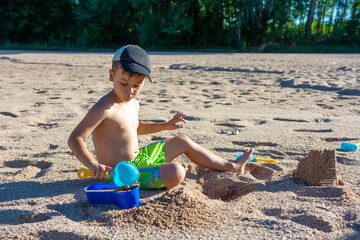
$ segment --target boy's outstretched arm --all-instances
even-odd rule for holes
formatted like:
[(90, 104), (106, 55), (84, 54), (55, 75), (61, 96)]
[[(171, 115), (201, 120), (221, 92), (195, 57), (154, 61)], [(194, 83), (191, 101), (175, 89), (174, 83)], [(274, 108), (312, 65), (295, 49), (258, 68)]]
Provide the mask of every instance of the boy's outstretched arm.
[(104, 178), (106, 171), (110, 171), (112, 174), (112, 168), (108, 166), (98, 163), (92, 156), (86, 146), (85, 142), (89, 136), (98, 125), (106, 118), (107, 112), (103, 110), (101, 106), (94, 105), (93, 107), (84, 118), (77, 126), (73, 131), (70, 136), (68, 140), (68, 144), (71, 150), (79, 161), (89, 169), (93, 174), (94, 178)]
[[(154, 133), (165, 130), (173, 130), (178, 129), (183, 127), (186, 122), (186, 121), (182, 118), (187, 116), (187, 115), (181, 112), (182, 113), (178, 113), (175, 115), (173, 117), (170, 121), (163, 123), (156, 123), (139, 121), (139, 125), (137, 131), (138, 135), (149, 134)], [(184, 123), (182, 124), (178, 124), (180, 123)]]

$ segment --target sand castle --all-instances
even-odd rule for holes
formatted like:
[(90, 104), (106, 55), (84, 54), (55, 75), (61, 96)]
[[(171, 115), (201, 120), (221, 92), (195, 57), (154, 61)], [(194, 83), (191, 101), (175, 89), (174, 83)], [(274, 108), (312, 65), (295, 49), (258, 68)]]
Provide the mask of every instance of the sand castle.
[(314, 186), (334, 186), (338, 185), (339, 180), (338, 179), (337, 173), (336, 158), (336, 154), (335, 150), (311, 150), (307, 156), (299, 162), (297, 169), (294, 172), (293, 176), (297, 181), (306, 183), (306, 184)]

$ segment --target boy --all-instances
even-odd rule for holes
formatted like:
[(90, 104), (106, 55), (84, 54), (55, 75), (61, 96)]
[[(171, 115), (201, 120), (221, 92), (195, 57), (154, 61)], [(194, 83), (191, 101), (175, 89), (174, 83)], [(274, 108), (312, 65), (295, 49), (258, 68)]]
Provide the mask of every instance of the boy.
[[(183, 153), (193, 162), (199, 166), (220, 171), (229, 171), (242, 174), (245, 172), (245, 167), (253, 152), (252, 148), (246, 151), (242, 157), (230, 162), (218, 156), (197, 144), (187, 137), (182, 135), (152, 144), (140, 149), (138, 145), (138, 134), (149, 134), (165, 130), (181, 129), (186, 122), (183, 118), (188, 115), (179, 112), (169, 121), (165, 123), (153, 123), (138, 121), (139, 103), (135, 98), (140, 92), (147, 78), (151, 81), (150, 73), (151, 69), (149, 56), (143, 49), (135, 45), (127, 45), (116, 51), (112, 60), (112, 67), (109, 71), (109, 79), (113, 84), (113, 89), (96, 103), (70, 135), (68, 142), (70, 148), (78, 160), (91, 170), (95, 178), (104, 178), (106, 171), (112, 172), (113, 168), (121, 161), (129, 161), (139, 168), (140, 174), (139, 180), (141, 189), (160, 188), (164, 187), (169, 189), (181, 183), (186, 175), (185, 169), (181, 164), (170, 162)], [(91, 133), (98, 162), (91, 155), (86, 147), (85, 142)]]

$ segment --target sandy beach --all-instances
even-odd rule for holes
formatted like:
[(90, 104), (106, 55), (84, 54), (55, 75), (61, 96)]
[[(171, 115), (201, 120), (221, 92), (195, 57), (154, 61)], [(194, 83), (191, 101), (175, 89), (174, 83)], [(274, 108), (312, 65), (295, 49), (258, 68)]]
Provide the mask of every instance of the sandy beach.
[[(188, 114), (186, 127), (179, 130), (139, 136), (140, 147), (155, 141), (183, 134), (228, 160), (235, 160), (235, 154), (240, 154), (250, 147), (255, 149), (254, 157), (277, 159), (277, 163), (258, 162), (251, 172), (243, 175), (204, 169), (193, 164), (183, 155), (175, 161), (190, 164), (186, 179), (181, 185), (171, 190), (140, 191), (140, 207), (124, 210), (113, 204), (90, 204), (83, 191), (84, 186), (103, 181), (91, 179), (79, 180), (76, 173), (82, 166), (67, 147), (67, 138), (92, 105), (112, 88), (107, 76), (113, 53), (70, 52), (0, 51), (0, 239), (270, 239), (360, 239), (360, 150), (353, 152), (340, 151), (341, 142), (360, 143), (360, 54), (270, 54), (150, 52), (153, 84), (147, 82), (138, 98), (141, 105), (140, 120), (160, 122), (169, 120), (177, 111)], [(319, 187), (296, 182), (291, 174), (312, 149), (323, 150), (336, 150), (337, 170), (342, 185)], [(86, 144), (93, 153), (93, 147), (90, 138)], [(237, 129), (239, 134), (231, 134)]]

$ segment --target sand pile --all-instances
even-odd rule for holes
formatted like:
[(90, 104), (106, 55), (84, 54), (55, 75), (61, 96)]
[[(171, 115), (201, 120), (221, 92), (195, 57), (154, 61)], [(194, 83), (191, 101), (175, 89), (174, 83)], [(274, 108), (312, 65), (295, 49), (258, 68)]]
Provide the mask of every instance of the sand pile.
[(228, 172), (222, 172), (211, 170), (206, 169), (199, 167), (192, 167), (189, 176), (195, 179), (197, 184), (201, 187), (202, 191), (207, 197), (211, 199), (215, 199), (223, 201), (230, 201), (240, 197), (252, 191), (254, 187), (253, 184), (255, 180), (251, 175), (246, 175), (240, 176), (236, 174)]
[(28, 166), (19, 171), (16, 175), (15, 178), (16, 180), (20, 179), (18, 180), (30, 179), (36, 177), (41, 171), (41, 169), (37, 167), (33, 166), (29, 165), (31, 166)]
[(193, 189), (186, 187), (178, 187), (167, 192), (162, 196), (146, 203), (141, 206), (127, 210), (112, 210), (102, 214), (102, 221), (111, 225), (133, 224), (139, 227), (144, 226), (156, 226), (160, 228), (174, 228), (174, 227), (182, 229), (191, 228), (208, 228), (210, 223), (214, 223), (218, 217), (216, 212), (211, 209), (211, 206), (204, 201), (201, 196), (202, 194)]
[[(213, 228), (216, 224), (216, 229), (231, 225), (231, 222), (227, 222), (225, 216), (231, 215), (243, 218), (243, 214), (239, 203), (239, 209), (233, 212), (225, 211), (221, 206), (228, 203), (233, 204), (233, 201), (242, 197), (254, 191), (257, 186), (259, 180), (250, 174), (243, 175), (227, 172), (222, 172), (205, 169), (190, 163), (185, 182), (182, 185), (168, 191), (156, 198), (149, 200), (145, 200), (142, 205), (136, 208), (125, 210), (111, 210), (103, 213), (101, 219), (97, 220), (98, 222), (106, 225), (119, 226), (126, 224), (130, 224), (137, 227), (144, 226), (155, 226), (164, 229), (177, 229), (198, 228), (204, 229)], [(260, 172), (264, 172), (265, 167), (253, 165), (251, 172), (256, 175)], [(251, 197), (245, 200), (245, 202), (249, 201), (253, 202), (257, 200)], [(248, 204), (245, 209), (249, 210), (251, 208)], [(271, 175), (270, 169), (266, 172)]]
[(334, 186), (338, 185), (339, 181), (337, 175), (336, 158), (336, 154), (335, 150), (323, 150), (325, 151), (317, 150), (311, 150), (309, 154), (303, 159), (299, 163), (297, 168), (294, 172), (294, 177), (297, 181), (306, 183), (306, 184), (314, 186)]

